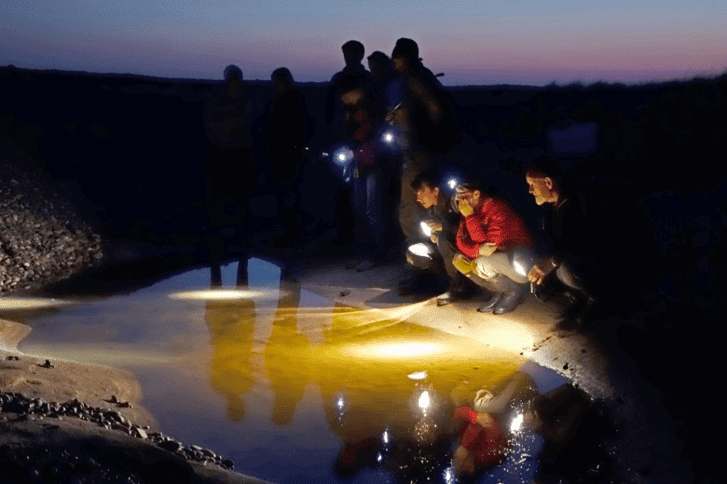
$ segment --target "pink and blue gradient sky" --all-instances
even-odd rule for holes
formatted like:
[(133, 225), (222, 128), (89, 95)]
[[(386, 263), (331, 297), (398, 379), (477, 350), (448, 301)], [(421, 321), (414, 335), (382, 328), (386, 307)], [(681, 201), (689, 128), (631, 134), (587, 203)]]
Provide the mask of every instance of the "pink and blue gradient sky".
[(727, 68), (727, 0), (616, 0), (594, 2), (569, 0), (478, 1), (474, 0), (341, 0), (333, 3), (327, 0), (216, 0), (3, 0), (0, 4), (0, 65), (12, 64), (20, 68), (74, 70), (102, 73), (128, 73), (164, 77), (218, 79), (225, 65), (235, 63), (242, 68), (246, 79), (267, 79), (276, 67), (287, 66), (298, 81), (325, 81), (344, 66), (340, 46), (348, 39), (358, 39), (366, 46), (366, 56), (377, 49), (390, 54), (397, 37), (409, 37), (417, 40), (425, 64), (435, 72), (445, 72), (444, 85), (480, 85), (503, 84), (539, 85), (605, 81), (631, 84), (723, 74)]

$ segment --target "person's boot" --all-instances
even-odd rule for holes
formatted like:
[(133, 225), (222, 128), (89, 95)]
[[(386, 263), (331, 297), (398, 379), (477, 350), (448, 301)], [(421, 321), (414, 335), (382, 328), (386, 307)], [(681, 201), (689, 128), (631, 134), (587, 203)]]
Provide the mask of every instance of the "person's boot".
[(480, 286), (488, 290), (488, 291), (494, 295), (483, 305), (476, 310), (479, 312), (492, 312), (500, 303), (509, 287), (508, 281), (510, 280), (505, 276), (501, 275), (495, 277), (487, 280), (479, 277), (472, 277), (471, 279)]
[(493, 313), (497, 315), (504, 314), (511, 312), (523, 302), (528, 294), (529, 286), (527, 283), (519, 284), (502, 275), (496, 277), (504, 279), (503, 284), (508, 286), (500, 302), (494, 308)]
[(444, 306), (461, 298), (467, 293), (467, 281), (464, 277), (458, 275), (450, 284), (446, 292), (443, 293), (436, 297), (437, 306)]

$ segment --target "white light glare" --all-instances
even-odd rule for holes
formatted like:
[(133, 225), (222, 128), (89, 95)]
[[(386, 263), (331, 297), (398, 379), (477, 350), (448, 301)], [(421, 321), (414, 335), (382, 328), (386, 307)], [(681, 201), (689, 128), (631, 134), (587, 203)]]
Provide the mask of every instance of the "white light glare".
[(513, 264), (517, 272), (523, 276), (527, 276), (527, 274), (524, 267), (518, 262), (514, 260)]
[(422, 243), (418, 243), (411, 246), (407, 249), (414, 254), (423, 257), (431, 257), (429, 248), (426, 244)]
[(429, 225), (425, 222), (421, 222), (420, 225), (425, 236), (430, 237), (432, 233), (432, 231)]
[(339, 162), (345, 162), (346, 160), (346, 155), (344, 153), (340, 153), (339, 152), (338, 157)]
[(338, 406), (339, 410), (343, 410), (342, 409), (344, 405), (344, 401), (343, 397), (339, 397), (337, 401), (337, 408)]
[(458, 180), (454, 178), (448, 180), (447, 184), (450, 189), (454, 189), (458, 184)]
[(522, 426), (523, 421), (524, 417), (522, 413), (520, 413), (515, 416), (512, 421), (510, 426), (510, 430), (511, 432), (515, 432), (519, 431)]
[(383, 433), (382, 439), (385, 445), (389, 443), (389, 439), (388, 430), (385, 430)]
[(426, 391), (423, 391), (418, 400), (418, 404), (420, 408), (424, 411), (425, 411), (430, 407), (431, 403), (431, 399), (428, 391), (424, 390)]
[(384, 134), (384, 140), (389, 143), (393, 142), (394, 138), (393, 134), (388, 132)]

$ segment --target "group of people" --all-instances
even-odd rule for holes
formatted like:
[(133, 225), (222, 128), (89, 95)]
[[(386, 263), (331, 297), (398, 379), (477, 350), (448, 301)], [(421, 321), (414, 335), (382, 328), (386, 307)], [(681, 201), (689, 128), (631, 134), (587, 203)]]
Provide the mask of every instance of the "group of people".
[[(465, 297), (479, 287), (492, 296), (478, 311), (505, 314), (517, 309), (530, 291), (542, 300), (555, 290), (564, 294), (570, 303), (562, 323), (579, 322), (595, 301), (578, 268), (581, 224), (585, 217), (580, 203), (561, 178), (556, 162), (545, 157), (535, 160), (524, 176), (537, 205), (547, 207), (540, 224), (546, 244), (537, 243), (520, 215), (504, 200), (494, 196), (476, 177), (466, 178), (455, 186), (445, 185), (438, 158), (453, 148), (459, 140), (459, 126), (452, 101), (433, 73), (423, 65), (416, 42), (406, 37), (397, 41), (390, 57), (378, 50), (367, 57), (370, 72), (363, 66), (364, 46), (353, 39), (342, 46), (346, 67), (330, 79), (325, 108), (331, 146), (339, 147), (332, 162), (341, 172), (344, 182), (338, 196), (353, 195), (357, 260), (349, 266), (359, 271), (369, 270), (389, 255), (397, 240), (405, 240), (406, 259), (415, 270), (428, 270), (437, 267), (449, 278), (449, 288), (436, 299), (441, 306)], [(225, 70), (225, 87), (205, 109), (205, 125), (212, 145), (206, 175), (211, 213), (213, 260), (219, 257), (221, 240), (242, 221), (257, 175), (252, 149), (250, 99), (241, 95), (242, 72), (234, 65)], [(295, 213), (299, 198), (298, 175), (308, 140), (305, 105), (288, 68), (278, 68), (271, 77), (275, 97), (268, 107), (264, 132), (266, 151), (277, 192), (279, 221), (287, 244), (298, 240), (300, 235)], [(423, 257), (414, 247), (427, 245)], [(440, 265), (430, 263), (435, 255)]]
[[(416, 195), (418, 203), (429, 212), (422, 222), (433, 246), (432, 251), (438, 253), (450, 282), (448, 290), (437, 297), (437, 305), (445, 305), (471, 294), (473, 286), (483, 288), (492, 296), (477, 311), (504, 315), (516, 309), (531, 290), (539, 300), (546, 300), (555, 292), (563, 294), (568, 303), (559, 324), (565, 327), (579, 325), (596, 301), (578, 267), (584, 262), (578, 255), (585, 245), (582, 235), (585, 230), (585, 210), (577, 196), (568, 192), (555, 162), (546, 156), (533, 160), (525, 173), (525, 180), (536, 204), (544, 209), (540, 222), (541, 243), (537, 243), (523, 219), (508, 202), (493, 195), (476, 180), (462, 182), (453, 190), (448, 190), (446, 172), (436, 168), (424, 171), (412, 182), (411, 189)], [(423, 266), (415, 256), (407, 258), (413, 266)]]

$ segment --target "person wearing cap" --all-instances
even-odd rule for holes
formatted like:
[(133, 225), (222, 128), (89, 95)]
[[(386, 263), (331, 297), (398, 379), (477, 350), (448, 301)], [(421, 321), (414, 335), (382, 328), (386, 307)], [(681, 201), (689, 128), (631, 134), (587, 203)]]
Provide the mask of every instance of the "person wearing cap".
[(237, 65), (229, 65), (224, 70), (224, 85), (205, 106), (203, 116), (206, 133), (210, 143), (209, 158), (204, 170), (207, 192), (207, 203), (210, 219), (212, 261), (222, 260), (223, 239), (240, 233), (240, 225), (246, 220), (248, 203), (256, 184), (257, 172), (252, 149), (252, 138), (250, 130), (250, 121), (254, 111), (254, 106), (243, 90), (243, 73)]
[(461, 215), (457, 236), (457, 246), (460, 252), (455, 257), (453, 263), (456, 268), (479, 285), (494, 293), (494, 297), (477, 311), (498, 314), (509, 313), (522, 303), (527, 295), (529, 287), (527, 273), (534, 260), (533, 250), (534, 240), (521, 217), (506, 201), (489, 195), (475, 182), (458, 185), (456, 192), (455, 203)]
[(399, 224), (405, 239), (410, 239), (416, 236), (423, 211), (410, 188), (411, 183), (418, 174), (437, 163), (438, 153), (425, 145), (437, 136), (432, 136), (427, 139), (422, 135), (429, 125), (444, 129), (445, 114), (450, 112), (451, 106), (442, 105), (442, 87), (430, 70), (424, 67), (419, 56), (419, 47), (413, 39), (399, 38), (396, 43), (391, 56), (394, 68), (399, 75), (390, 84), (392, 92), (396, 92), (401, 100), (387, 115), (387, 122), (398, 127), (403, 134), (404, 158), (401, 177), (399, 217)]
[(559, 327), (574, 327), (582, 324), (585, 317), (596, 302), (584, 278), (577, 268), (579, 260), (584, 258), (583, 253), (589, 249), (586, 208), (583, 196), (573, 196), (568, 193), (567, 186), (555, 161), (547, 157), (541, 157), (531, 162), (525, 176), (529, 191), (537, 205), (545, 208), (540, 221), (539, 228), (548, 238), (548, 254), (529, 270), (528, 279), (535, 287), (536, 297), (547, 292), (542, 289), (548, 279), (556, 278), (562, 285), (568, 305), (563, 312), (558, 323)]

